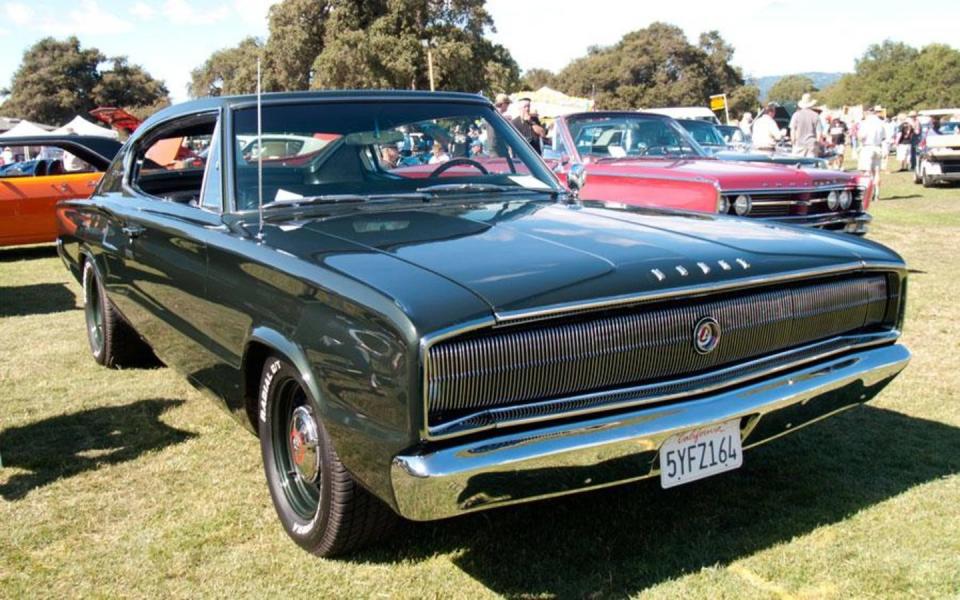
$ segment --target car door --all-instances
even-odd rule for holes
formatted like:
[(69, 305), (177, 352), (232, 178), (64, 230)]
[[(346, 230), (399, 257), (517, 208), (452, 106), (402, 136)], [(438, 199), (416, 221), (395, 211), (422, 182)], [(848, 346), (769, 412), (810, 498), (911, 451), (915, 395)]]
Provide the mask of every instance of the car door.
[[(108, 222), (103, 239), (105, 273), (103, 277), (110, 296), (119, 310), (151, 345), (163, 361), (188, 373), (207, 368), (205, 304), (207, 267), (206, 237), (222, 226), (220, 214), (201, 207), (199, 202), (205, 173), (202, 151), (213, 138), (216, 114), (187, 116), (181, 121), (164, 123), (158, 131), (145, 133), (131, 152), (125, 184), (121, 192), (105, 196), (103, 206)], [(180, 146), (191, 150), (170, 155), (167, 163), (149, 159), (158, 144), (168, 146), (173, 138), (181, 138)]]

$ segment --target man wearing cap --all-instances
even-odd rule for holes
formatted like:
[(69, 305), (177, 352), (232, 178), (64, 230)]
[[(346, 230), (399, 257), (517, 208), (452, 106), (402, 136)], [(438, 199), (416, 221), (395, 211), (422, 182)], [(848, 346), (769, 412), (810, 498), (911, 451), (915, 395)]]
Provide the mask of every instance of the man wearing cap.
[(877, 115), (875, 108), (867, 108), (865, 117), (858, 129), (858, 135), (861, 143), (861, 147), (858, 157), (858, 170), (870, 174), (874, 181), (875, 198), (879, 199), (880, 174), (881, 166), (883, 144), (886, 138), (886, 132), (885, 125)]
[[(486, 142), (487, 152), (490, 156), (501, 157), (508, 155), (507, 145), (503, 141), (498, 139), (497, 133), (490, 123), (485, 123), (484, 126)], [(511, 102), (510, 97), (503, 93), (496, 95), (494, 105), (498, 114), (502, 116), (505, 120), (509, 120), (506, 114)]]
[(797, 104), (798, 109), (791, 118), (790, 125), (791, 138), (794, 154), (807, 157), (813, 157), (817, 155), (816, 147), (819, 136), (820, 123), (819, 116), (812, 107), (816, 105), (816, 100), (812, 98), (810, 93), (804, 93)]

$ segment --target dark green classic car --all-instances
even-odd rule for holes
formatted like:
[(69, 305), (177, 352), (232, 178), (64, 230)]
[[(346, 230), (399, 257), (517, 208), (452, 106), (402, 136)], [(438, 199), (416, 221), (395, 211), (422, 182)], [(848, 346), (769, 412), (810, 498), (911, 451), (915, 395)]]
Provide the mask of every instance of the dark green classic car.
[(123, 366), (157, 357), (207, 392), (259, 437), (269, 490), (285, 531), (305, 549), (324, 555), (347, 552), (386, 535), (398, 516), (425, 521), (654, 476), (667, 488), (741, 466), (744, 450), (870, 399), (905, 367), (911, 355), (897, 342), (904, 311), (907, 269), (896, 253), (867, 240), (737, 218), (586, 203), (569, 196), (546, 165), (485, 99), (467, 94), (400, 92), (266, 94), (259, 113), (256, 97), (214, 98), (177, 105), (152, 117), (131, 136), (91, 197), (59, 205), (59, 254), (83, 286), (88, 336), (93, 357), (106, 366)]

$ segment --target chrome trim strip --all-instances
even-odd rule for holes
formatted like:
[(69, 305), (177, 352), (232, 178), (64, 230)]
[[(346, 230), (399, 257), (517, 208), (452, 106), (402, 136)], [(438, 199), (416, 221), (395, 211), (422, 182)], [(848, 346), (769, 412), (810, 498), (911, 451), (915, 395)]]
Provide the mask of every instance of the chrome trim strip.
[[(644, 384), (526, 404), (485, 409), (429, 429), (431, 440), (440, 440), (487, 431), (498, 430), (593, 413), (598, 414), (634, 407), (676, 401), (735, 386), (845, 353), (893, 343), (900, 337), (900, 330), (890, 330), (878, 333), (842, 336), (790, 349), (760, 358), (729, 366), (696, 376), (651, 384)], [(529, 407), (574, 402), (578, 400), (626, 394), (634, 393), (640, 398), (636, 399), (593, 406), (587, 408), (553, 412), (539, 416), (508, 420), (493, 420), (492, 424), (457, 430), (457, 425), (477, 418), (485, 414), (495, 415)], [(660, 387), (670, 387), (686, 380), (704, 380), (727, 374), (748, 373), (740, 376), (735, 376), (718, 383), (676, 393), (642, 397), (643, 391)], [(820, 347), (835, 345), (838, 340), (850, 340), (848, 344), (811, 355), (806, 354)], [(769, 362), (771, 367), (753, 372), (749, 372), (751, 368), (762, 365)], [(796, 360), (784, 363), (778, 361), (799, 355)]]
[(393, 458), (391, 481), (398, 513), (412, 520), (433, 520), (465, 513), (621, 484), (659, 475), (655, 456), (665, 440), (674, 434), (739, 419), (745, 449), (749, 449), (871, 399), (910, 362), (910, 352), (903, 345), (895, 344), (856, 353), (687, 403), (645, 408), (631, 412), (504, 435), (443, 447), (418, 446)]
[(850, 189), (858, 187), (856, 181), (852, 180), (846, 183), (830, 184), (819, 186), (796, 188), (772, 188), (750, 189), (723, 190), (723, 195), (738, 195), (742, 194), (749, 195), (777, 195), (787, 193), (808, 193), (826, 191), (837, 191)]

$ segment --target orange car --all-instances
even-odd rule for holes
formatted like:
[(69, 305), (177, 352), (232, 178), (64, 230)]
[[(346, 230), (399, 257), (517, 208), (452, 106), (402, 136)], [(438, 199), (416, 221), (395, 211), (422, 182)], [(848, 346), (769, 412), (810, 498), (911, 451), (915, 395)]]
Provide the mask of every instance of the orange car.
[(7, 163), (0, 167), (0, 246), (53, 242), (57, 236), (55, 206), (60, 200), (89, 197), (121, 145), (118, 141), (102, 137), (67, 135), (6, 138), (0, 138), (0, 146), (7, 157), (26, 158), (19, 156), (27, 147), (34, 151), (38, 148), (44, 149), (39, 155), (46, 157)]

